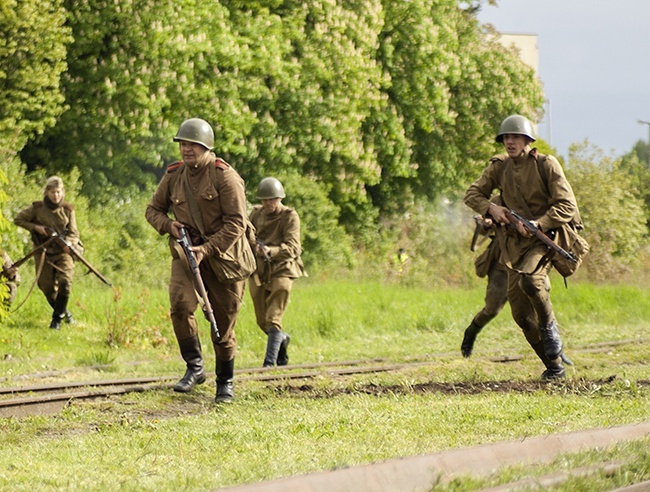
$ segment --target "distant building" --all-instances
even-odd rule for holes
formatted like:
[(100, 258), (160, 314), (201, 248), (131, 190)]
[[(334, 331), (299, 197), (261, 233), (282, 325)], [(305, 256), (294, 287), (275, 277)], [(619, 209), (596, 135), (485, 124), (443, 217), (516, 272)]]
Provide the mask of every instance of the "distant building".
[[(499, 33), (499, 42), (507, 48), (513, 47), (518, 51), (520, 59), (527, 65), (533, 69), (538, 78), (539, 76), (539, 52), (537, 44), (537, 34), (521, 34)], [(537, 134), (538, 128), (537, 122), (533, 122)], [(550, 106), (549, 106), (547, 115), (550, 121)], [(548, 139), (550, 145), (550, 128)]]

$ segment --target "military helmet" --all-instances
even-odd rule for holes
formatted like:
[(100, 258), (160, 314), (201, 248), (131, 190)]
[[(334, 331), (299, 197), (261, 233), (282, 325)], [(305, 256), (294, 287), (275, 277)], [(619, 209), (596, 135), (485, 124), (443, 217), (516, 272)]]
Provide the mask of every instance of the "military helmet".
[(500, 126), (499, 131), (496, 137), (496, 142), (503, 143), (503, 136), (507, 134), (514, 134), (528, 136), (532, 141), (536, 140), (535, 130), (531, 122), (523, 116), (519, 115), (511, 115), (503, 120)]
[(257, 199), (264, 200), (262, 199), (285, 198), (285, 194), (282, 183), (278, 179), (271, 177), (262, 179), (259, 185), (257, 195)]
[(174, 139), (174, 142), (184, 141), (201, 144), (209, 150), (214, 149), (214, 132), (212, 128), (205, 120), (198, 118), (192, 118), (184, 121), (181, 125)]

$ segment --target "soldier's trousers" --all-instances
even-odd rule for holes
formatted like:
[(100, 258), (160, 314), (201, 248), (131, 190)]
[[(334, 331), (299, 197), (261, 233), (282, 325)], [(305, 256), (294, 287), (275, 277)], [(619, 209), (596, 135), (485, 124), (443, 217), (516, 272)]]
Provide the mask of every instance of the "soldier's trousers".
[(252, 278), (249, 282), (249, 288), (254, 307), (257, 324), (267, 334), (270, 327), (276, 328), (282, 331), (282, 320), (289, 302), (289, 298), (293, 283), (293, 279), (286, 277), (279, 277), (273, 279), (268, 283), (257, 286)]
[[(241, 307), (245, 286), (245, 280), (227, 284), (219, 282), (207, 261), (202, 261), (199, 267), (211, 306), (213, 310), (219, 331), (220, 337), (216, 337), (214, 333), (210, 334), (218, 360), (229, 361), (235, 357), (236, 351), (235, 325), (238, 313)], [(179, 341), (199, 335), (198, 325), (195, 313), (199, 304), (198, 297), (195, 290), (193, 276), (186, 268), (183, 261), (179, 258), (173, 258), (172, 263), (169, 290), (171, 319), (176, 337)]]
[(533, 345), (541, 341), (540, 326), (547, 326), (554, 318), (553, 309), (550, 297), (550, 283), (547, 275), (552, 264), (548, 263), (532, 274), (523, 274), (508, 268), (508, 299), (510, 303), (513, 318), (523, 331), (529, 343)]
[[(71, 289), (74, 273), (74, 262), (72, 257), (67, 254), (59, 254), (57, 255), (45, 255), (45, 261), (37, 284), (39, 288), (43, 293), (50, 304), (53, 305), (59, 292), (65, 296), (69, 297), (71, 293)], [(36, 273), (44, 255), (35, 255)]]
[(488, 275), (488, 284), (486, 290), (485, 301), (485, 305), (474, 317), (473, 322), (477, 327), (482, 328), (498, 315), (505, 305), (508, 298), (508, 274), (506, 268), (495, 263), (490, 269)]

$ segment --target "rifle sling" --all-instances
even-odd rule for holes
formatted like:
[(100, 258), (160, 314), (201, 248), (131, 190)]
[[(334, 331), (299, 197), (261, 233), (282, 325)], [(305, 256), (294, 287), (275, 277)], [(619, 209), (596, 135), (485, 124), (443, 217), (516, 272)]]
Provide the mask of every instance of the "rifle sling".
[(26, 296), (11, 312), (14, 313), (18, 311), (22, 307), (29, 297), (33, 291), (38, 282), (43, 270), (45, 262), (46, 254), (46, 250), (44, 247), (42, 250), (40, 262), (39, 262), (35, 277)]

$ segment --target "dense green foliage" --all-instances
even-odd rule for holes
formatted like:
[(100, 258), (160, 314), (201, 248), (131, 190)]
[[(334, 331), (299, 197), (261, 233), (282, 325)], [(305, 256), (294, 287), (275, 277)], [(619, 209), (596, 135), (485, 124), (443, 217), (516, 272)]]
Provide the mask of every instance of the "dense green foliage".
[[(159, 280), (150, 267), (167, 257), (165, 240), (153, 233), (141, 217), (164, 166), (179, 157), (172, 138), (181, 120), (201, 115), (215, 126), (218, 153), (230, 161), (247, 181), (249, 200), (254, 203), (255, 187), (262, 177), (273, 175), (287, 181), (287, 204), (296, 207), (303, 219), (305, 259), (310, 272), (332, 272), (332, 266), (366, 265), (365, 272), (376, 277), (392, 267), (391, 258), (401, 246), (410, 254), (409, 273), (399, 278), (411, 283), (464, 284), (472, 282), (471, 255), (462, 247), (471, 231), (471, 212), (459, 204), (463, 191), (480, 173), (495, 147), (493, 134), (503, 116), (516, 111), (534, 117), (544, 98), (534, 72), (519, 61), (518, 54), (498, 44), (492, 32), (477, 23), (475, 13), (481, 2), (418, 0), (413, 2), (320, 0), (308, 3), (284, 0), (202, 2), (135, 0), (53, 0), (42, 3), (4, 1), (3, 31), (11, 33), (0, 46), (0, 146), (10, 184), (1, 185), (10, 198), (4, 209), (6, 220), (39, 196), (46, 175), (61, 173), (68, 187), (68, 199), (77, 206), (81, 232), (93, 262), (116, 277), (136, 273), (148, 285)], [(648, 243), (638, 223), (646, 211), (636, 200), (647, 200), (647, 171), (629, 158), (619, 165), (601, 164), (597, 154), (579, 157), (571, 179), (589, 223), (585, 233), (594, 243), (593, 268), (608, 267), (591, 278), (626, 272)], [(604, 233), (597, 195), (614, 205), (633, 200), (623, 219), (610, 217)], [(26, 234), (11, 227), (2, 237), (14, 257), (29, 249)], [(606, 178), (613, 165), (619, 171), (615, 180)], [(607, 180), (608, 194), (598, 191)]]
[(471, 10), (463, 10), (456, 0), (399, 3), (376, 0), (297, 2), (291, 0), (268, 2), (122, 1), (84, 0), (63, 2), (73, 40), (61, 62), (69, 66), (62, 79), (64, 98), (60, 106), (61, 116), (40, 136), (31, 139), (21, 156), (31, 169), (44, 168), (53, 173), (79, 170), (83, 193), (101, 203), (108, 185), (143, 187), (156, 180), (158, 169), (178, 156), (170, 140), (179, 123), (189, 116), (202, 116), (215, 126), (218, 151), (237, 168), (247, 181), (254, 183), (264, 176), (288, 170), (310, 177), (324, 189), (340, 211), (340, 222), (357, 231), (376, 221), (377, 213), (400, 209), (418, 197), (434, 198), (463, 184), (482, 166), (493, 130), (505, 113), (519, 112), (533, 115), (543, 99), (539, 82), (513, 51), (506, 50), (482, 29)]
[(4, 160), (11, 156), (4, 153), (20, 151), (28, 140), (34, 138), (55, 125), (56, 118), (67, 109), (67, 102), (61, 90), (61, 77), (67, 68), (67, 45), (71, 41), (69, 28), (65, 25), (65, 12), (61, 6), (62, 0), (0, 0), (0, 95), (0, 154)]

